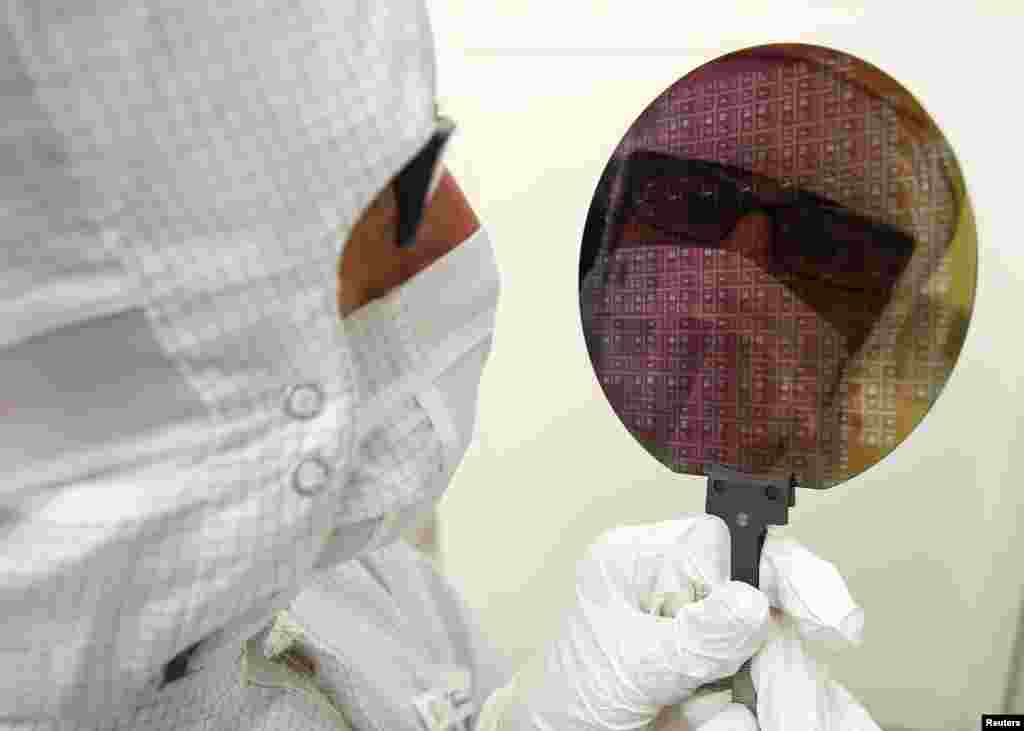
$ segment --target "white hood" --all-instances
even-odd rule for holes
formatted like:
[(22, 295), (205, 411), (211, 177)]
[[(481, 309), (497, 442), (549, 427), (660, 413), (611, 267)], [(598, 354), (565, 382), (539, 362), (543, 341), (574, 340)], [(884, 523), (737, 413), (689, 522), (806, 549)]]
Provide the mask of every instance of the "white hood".
[(5, 630), (0, 652), (11, 672), (0, 675), (0, 717), (97, 719), (144, 702), (155, 690), (164, 663), (181, 650), (244, 617), (259, 617), (310, 576), (327, 537), (339, 529), (353, 440), (351, 419), (359, 388), (337, 309), (337, 266), (348, 232), (370, 200), (428, 139), (434, 128), (434, 48), (421, 2), (298, 0), (287, 5), (248, 0), (186, 4), (95, 2), (55, 5), (13, 0), (0, 24), (0, 85), (6, 122), (0, 134), (0, 376), (5, 392), (0, 430), (0, 597)]

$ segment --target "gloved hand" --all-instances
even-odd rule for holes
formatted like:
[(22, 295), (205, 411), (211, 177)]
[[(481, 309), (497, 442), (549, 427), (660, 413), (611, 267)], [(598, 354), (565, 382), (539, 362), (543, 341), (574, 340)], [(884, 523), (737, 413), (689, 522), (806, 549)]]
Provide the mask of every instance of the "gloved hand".
[[(661, 731), (791, 731), (879, 731), (867, 713), (838, 682), (831, 681), (805, 650), (803, 640), (821, 641), (834, 646), (859, 644), (864, 619), (837, 570), (790, 539), (767, 538), (760, 567), (761, 591), (729, 580), (730, 544), (727, 526), (715, 516), (695, 515), (664, 523), (615, 529), (594, 543), (578, 566), (577, 605), (567, 618), (561, 637), (525, 666), (509, 685), (493, 694), (479, 720), (478, 731), (521, 729), (633, 729), (651, 725)], [(755, 651), (751, 675), (758, 694), (758, 721), (745, 707), (730, 702), (730, 692), (693, 692), (700, 685), (731, 675)]]
[[(527, 664), (510, 684), (492, 696), (481, 715), (478, 729), (536, 729), (546, 731), (637, 729), (652, 723), (660, 711), (689, 697), (698, 686), (733, 674), (765, 641), (770, 633), (768, 596), (744, 583), (728, 581), (729, 531), (718, 517), (701, 514), (663, 523), (613, 529), (592, 545), (577, 568), (577, 604), (568, 615), (559, 638)], [(690, 592), (694, 584), (708, 591), (705, 599), (682, 605), (673, 619), (648, 613), (650, 595)]]
[[(860, 644), (863, 627), (863, 611), (854, 603), (842, 578), (836, 569), (793, 540), (768, 537), (763, 550), (760, 568), (760, 587), (772, 603), (771, 637), (752, 659), (751, 675), (757, 694), (757, 719), (743, 706), (730, 703), (729, 691), (706, 694), (701, 691), (682, 704), (664, 709), (654, 725), (660, 731), (784, 731), (791, 729), (806, 731), (881, 731), (868, 713), (841, 684), (829, 678), (827, 671), (807, 651), (806, 642), (819, 642), (836, 649)], [(674, 608), (670, 597), (660, 602), (668, 616)]]

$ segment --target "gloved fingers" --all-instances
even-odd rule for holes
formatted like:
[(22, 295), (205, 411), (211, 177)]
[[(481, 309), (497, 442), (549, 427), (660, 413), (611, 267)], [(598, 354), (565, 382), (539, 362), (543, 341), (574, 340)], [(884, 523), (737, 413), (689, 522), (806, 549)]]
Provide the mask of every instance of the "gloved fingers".
[(861, 643), (865, 613), (853, 600), (845, 581), (833, 564), (817, 556), (793, 539), (768, 536), (763, 549), (760, 566), (759, 588), (767, 595), (773, 607), (778, 607), (795, 622), (800, 636), (813, 641), (820, 641), (835, 649)]
[(759, 726), (756, 718), (744, 705), (729, 702), (729, 692), (725, 691), (725, 699), (719, 702), (708, 712), (707, 708), (696, 714), (686, 710), (688, 702), (665, 709), (654, 721), (653, 731), (759, 731)]
[(647, 615), (622, 607), (598, 605), (579, 595), (575, 612), (570, 615), (569, 630), (559, 646), (562, 652), (560, 666), (577, 668), (573, 682), (585, 688), (591, 706), (600, 707), (604, 715), (610, 716), (612, 707), (628, 709), (636, 717), (655, 716), (659, 709), (685, 700), (699, 686), (732, 674), (762, 645), (769, 631), (769, 608), (767, 598), (754, 588), (739, 582), (731, 582), (717, 586), (705, 600), (683, 606), (674, 619)]
[(712, 588), (709, 594), (704, 600), (682, 606), (672, 621), (678, 652), (677, 665), (680, 670), (698, 686), (733, 674), (764, 644), (771, 632), (768, 599), (763, 593), (742, 582), (727, 582)]
[(655, 731), (694, 731), (718, 715), (731, 704), (732, 696), (729, 690), (713, 690), (699, 689), (684, 702), (664, 707), (656, 718), (653, 726)]
[(688, 604), (698, 601), (702, 601), (710, 592), (710, 587), (692, 582), (687, 582), (687, 586), (678, 591), (672, 592), (653, 592), (640, 597), (640, 608), (643, 612), (657, 616), (668, 618), (674, 618), (682, 608)]
[(721, 518), (705, 514), (694, 514), (675, 520), (636, 526), (622, 526), (608, 531), (592, 544), (577, 570), (578, 585), (589, 599), (601, 604), (616, 600), (640, 609), (642, 599), (646, 601), (651, 593), (685, 593), (727, 581), (730, 552), (730, 539), (728, 530)]
[(798, 727), (806, 731), (828, 728), (826, 710), (821, 706), (825, 699), (823, 670), (806, 652), (793, 624), (786, 620), (774, 623), (773, 635), (753, 659), (751, 665), (751, 678), (757, 695), (758, 717), (763, 729), (775, 730)]
[(807, 731), (882, 731), (861, 704), (840, 684), (829, 677), (827, 669), (809, 655), (794, 623), (788, 620), (775, 623), (771, 638), (753, 659), (751, 667), (751, 677), (757, 693), (757, 717), (762, 731), (782, 731), (797, 728)]
[(746, 706), (730, 702), (723, 710), (709, 720), (693, 728), (699, 731), (761, 731), (757, 720)]

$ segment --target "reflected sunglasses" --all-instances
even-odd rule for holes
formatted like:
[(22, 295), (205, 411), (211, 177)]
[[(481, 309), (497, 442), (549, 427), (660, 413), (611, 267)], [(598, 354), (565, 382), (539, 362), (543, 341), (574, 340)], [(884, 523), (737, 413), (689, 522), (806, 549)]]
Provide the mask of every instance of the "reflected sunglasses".
[(448, 118), (438, 116), (436, 129), (429, 141), (402, 169), (396, 177), (393, 184), (398, 211), (397, 242), (398, 248), (407, 248), (415, 242), (417, 231), (422, 221), (425, 210), (440, 180), (443, 169), (443, 152), (455, 129), (454, 123)]
[(651, 151), (637, 151), (628, 159), (623, 211), (655, 229), (693, 243), (715, 247), (730, 236), (740, 219), (757, 210), (765, 213), (772, 222), (770, 265), (775, 271), (853, 291), (874, 291), (892, 289), (915, 250), (913, 238), (895, 227), (859, 215), (829, 199), (739, 168), (709, 161), (678, 158)]

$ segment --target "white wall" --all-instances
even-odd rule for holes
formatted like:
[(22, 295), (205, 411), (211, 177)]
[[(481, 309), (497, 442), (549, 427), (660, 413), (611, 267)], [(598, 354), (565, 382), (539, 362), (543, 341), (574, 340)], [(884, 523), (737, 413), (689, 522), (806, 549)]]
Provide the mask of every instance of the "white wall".
[(704, 480), (674, 475), (648, 456), (620, 425), (594, 378), (580, 330), (576, 282), (581, 231), (594, 185), (611, 151), (640, 111), (672, 82), (719, 53), (765, 42), (802, 41), (832, 46), (875, 63), (913, 91), (946, 133), (963, 167), (977, 216), (980, 245), (976, 307), (963, 354), (942, 397), (911, 437), (885, 461), (832, 492), (800, 494), (789, 532), (840, 567), (867, 613), (865, 646), (831, 658), (831, 667), (883, 725), (925, 730), (975, 729), (981, 714), (1002, 710), (1024, 580), (1024, 502), (1018, 476), (1024, 465), (1022, 370), (1024, 250), (1016, 223), (1020, 202), (1022, 108), (1005, 56), (1021, 43), (1024, 13), (993, 3), (930, 8), (927, 18), (892, 0), (865, 3), (858, 11), (819, 2), (812, 8), (781, 2), (648, 3), (542, 2), (468, 2), (430, 1), (440, 53), (440, 95), (461, 129), (449, 162), (492, 234), (503, 279), (495, 345), (482, 385), (477, 440), (442, 505), (445, 564), (498, 643), (519, 660), (553, 634), (572, 594), (574, 564), (590, 541), (613, 524), (658, 520), (704, 508)]

